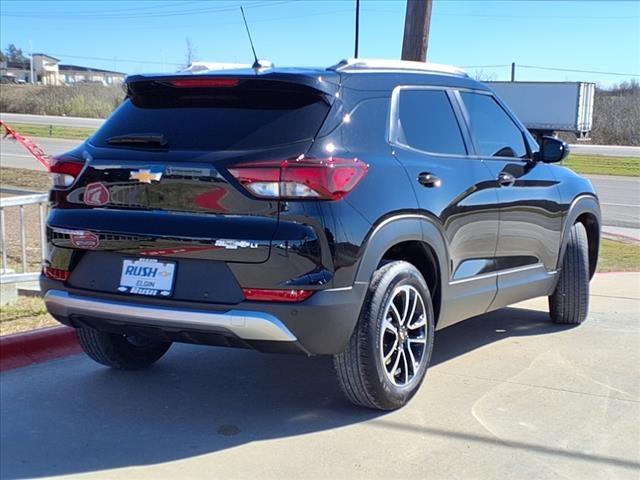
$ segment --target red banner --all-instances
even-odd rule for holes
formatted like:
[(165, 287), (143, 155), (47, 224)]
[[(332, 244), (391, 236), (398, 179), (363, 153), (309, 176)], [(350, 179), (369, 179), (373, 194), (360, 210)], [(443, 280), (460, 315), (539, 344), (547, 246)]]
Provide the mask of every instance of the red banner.
[(0, 126), (5, 129), (5, 133), (4, 138), (12, 138), (17, 141), (25, 147), (36, 159), (41, 164), (46, 168), (49, 169), (49, 156), (45, 154), (43, 150), (36, 144), (31, 140), (23, 136), (14, 130), (1, 120), (0, 121)]

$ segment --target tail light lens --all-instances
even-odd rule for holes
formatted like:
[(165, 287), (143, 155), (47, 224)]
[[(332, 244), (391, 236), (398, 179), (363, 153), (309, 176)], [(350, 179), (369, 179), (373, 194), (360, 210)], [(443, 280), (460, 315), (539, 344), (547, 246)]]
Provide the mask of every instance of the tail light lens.
[(260, 198), (339, 200), (353, 190), (366, 174), (368, 167), (365, 163), (357, 159), (348, 159), (331, 157), (323, 159), (301, 157), (293, 160), (258, 162), (235, 165), (228, 171), (253, 195)]
[(66, 281), (70, 275), (70, 271), (63, 269), (48, 267), (43, 267), (43, 275), (49, 278), (60, 281)]
[(243, 290), (245, 298), (250, 301), (279, 302), (300, 302), (310, 297), (315, 292), (312, 290), (305, 290), (289, 289), (285, 290), (265, 289), (253, 289), (247, 288)]
[(54, 189), (59, 188), (68, 188), (74, 183), (84, 166), (84, 162), (75, 158), (61, 157), (52, 157), (49, 162), (49, 172), (52, 182), (52, 186)]

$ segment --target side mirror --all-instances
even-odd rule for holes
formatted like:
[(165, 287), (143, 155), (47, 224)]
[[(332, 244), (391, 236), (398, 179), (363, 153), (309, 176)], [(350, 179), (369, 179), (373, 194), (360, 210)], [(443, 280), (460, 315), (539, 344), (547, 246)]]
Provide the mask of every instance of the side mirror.
[(540, 151), (536, 153), (535, 158), (536, 161), (540, 161), (546, 163), (554, 163), (562, 161), (569, 155), (570, 151), (569, 145), (565, 142), (555, 137), (549, 136), (543, 136)]

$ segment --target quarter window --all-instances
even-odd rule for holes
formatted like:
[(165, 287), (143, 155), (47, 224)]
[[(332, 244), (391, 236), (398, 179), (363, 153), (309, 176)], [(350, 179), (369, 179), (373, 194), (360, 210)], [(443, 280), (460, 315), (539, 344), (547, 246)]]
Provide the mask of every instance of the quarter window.
[(459, 125), (446, 92), (442, 90), (414, 89), (402, 89), (399, 95), (397, 129), (397, 141), (403, 144), (419, 150), (440, 154), (451, 154), (466, 155), (466, 151)]
[(471, 129), (476, 141), (481, 156), (494, 157), (516, 157), (521, 158), (527, 155), (522, 132), (492, 96), (466, 92), (461, 92), (462, 97), (470, 118)]

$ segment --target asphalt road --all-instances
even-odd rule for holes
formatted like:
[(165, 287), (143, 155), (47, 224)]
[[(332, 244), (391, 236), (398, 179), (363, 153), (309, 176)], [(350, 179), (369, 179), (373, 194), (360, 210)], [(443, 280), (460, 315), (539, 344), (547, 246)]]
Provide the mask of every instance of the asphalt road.
[(571, 152), (578, 154), (591, 155), (620, 156), (618, 157), (640, 157), (640, 147), (634, 146), (622, 146), (600, 145), (578, 144), (571, 144), (570, 146)]
[(104, 119), (85, 118), (77, 117), (48, 116), (23, 114), (5, 113), (0, 113), (0, 119), (10, 125), (13, 123), (40, 124), (44, 125), (65, 126), (75, 127), (98, 128), (104, 121)]
[(330, 358), (261, 354), (249, 351), (175, 344), (163, 359), (146, 371), (126, 372), (106, 369), (79, 355), (0, 374), (0, 477), (15, 479), (70, 475), (85, 478), (332, 478), (433, 478), (638, 479), (640, 472), (640, 386), (640, 273), (598, 275), (592, 285), (591, 310), (586, 323), (577, 327), (550, 324), (545, 299), (538, 299), (472, 319), (436, 333), (433, 364), (419, 393), (405, 408), (389, 414), (351, 407), (338, 390)]
[[(35, 158), (20, 144), (14, 140), (1, 138), (0, 143), (0, 165), (6, 167), (24, 168), (44, 171), (45, 170)], [(53, 155), (66, 152), (77, 146), (80, 142), (76, 140), (37, 138), (36, 141), (46, 154)]]
[(598, 194), (600, 199), (604, 224), (610, 226), (632, 228), (640, 229), (640, 178), (598, 175), (587, 175), (594, 185)]

